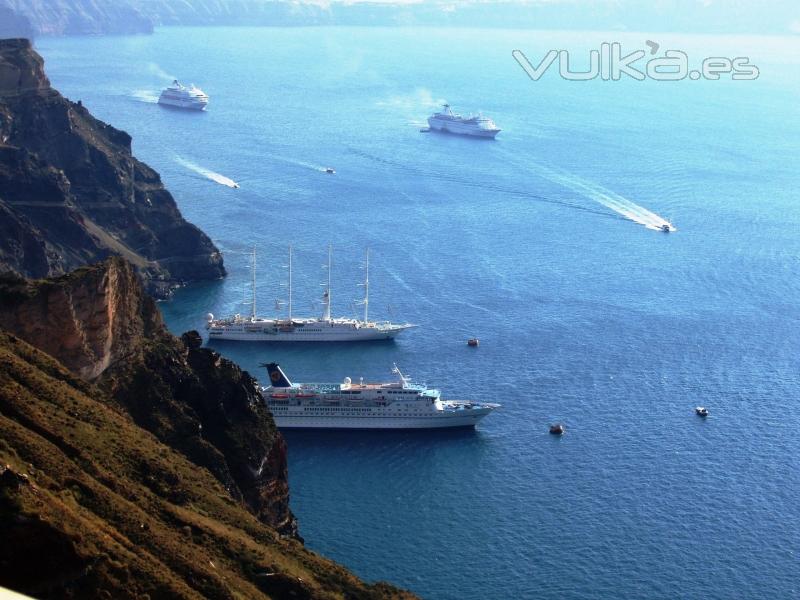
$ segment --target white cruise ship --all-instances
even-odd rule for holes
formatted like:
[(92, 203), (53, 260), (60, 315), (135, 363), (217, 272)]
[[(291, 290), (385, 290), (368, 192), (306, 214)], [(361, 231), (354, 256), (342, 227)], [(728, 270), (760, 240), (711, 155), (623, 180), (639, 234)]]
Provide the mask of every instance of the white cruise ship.
[(368, 341), (392, 339), (400, 333), (416, 326), (411, 324), (373, 321), (369, 320), (369, 253), (367, 252), (365, 268), (366, 276), (364, 283), (365, 295), (363, 302), (364, 310), (363, 319), (349, 318), (331, 318), (331, 248), (328, 254), (328, 278), (326, 288), (322, 298), (323, 310), (321, 317), (295, 317), (292, 312), (292, 251), (290, 246), (289, 253), (288, 303), (288, 316), (284, 318), (265, 318), (256, 316), (255, 249), (252, 254), (253, 290), (251, 316), (236, 315), (222, 319), (216, 319), (212, 313), (207, 315), (207, 328), (210, 340), (250, 341), (255, 342), (339, 342)]
[(386, 383), (353, 383), (349, 377), (341, 383), (316, 384), (312, 383), (296, 384), (291, 382), (276, 363), (265, 364), (271, 384), (261, 390), (278, 428), (378, 429), (426, 429), (474, 427), (482, 419), (500, 406), (499, 404), (441, 399), (440, 391), (413, 383), (394, 366), (393, 371), (398, 377), (398, 381)]
[(456, 134), (488, 138), (493, 138), (501, 131), (491, 118), (482, 115), (465, 117), (453, 112), (449, 104), (444, 104), (442, 112), (438, 112), (428, 118), (428, 123), (431, 130)]
[(192, 84), (188, 87), (184, 86), (175, 80), (172, 85), (163, 90), (158, 101), (159, 104), (194, 110), (204, 110), (208, 103), (208, 96), (201, 90)]

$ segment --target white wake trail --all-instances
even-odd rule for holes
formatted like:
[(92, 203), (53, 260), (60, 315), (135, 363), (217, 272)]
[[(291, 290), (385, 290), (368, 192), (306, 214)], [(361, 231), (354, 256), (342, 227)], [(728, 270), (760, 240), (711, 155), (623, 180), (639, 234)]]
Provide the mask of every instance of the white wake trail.
[(665, 225), (672, 231), (677, 230), (668, 220), (622, 196), (595, 183), (582, 179), (577, 176), (539, 165), (535, 165), (536, 170), (544, 177), (556, 183), (581, 194), (616, 212), (626, 218), (650, 229), (662, 231)]
[(185, 159), (177, 155), (175, 159), (178, 163), (190, 170), (202, 176), (219, 184), (232, 188), (239, 188), (239, 184), (233, 180), (223, 175), (202, 167), (191, 161)]
[(131, 93), (131, 95), (133, 98), (141, 102), (149, 103), (153, 104), (158, 103), (159, 95), (151, 90), (136, 90)]

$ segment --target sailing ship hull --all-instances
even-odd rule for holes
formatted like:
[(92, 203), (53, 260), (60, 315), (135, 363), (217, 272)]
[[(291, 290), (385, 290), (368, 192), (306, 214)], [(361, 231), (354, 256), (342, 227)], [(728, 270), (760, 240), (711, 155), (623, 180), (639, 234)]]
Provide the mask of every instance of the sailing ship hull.
[(359, 328), (351, 327), (345, 328), (325, 326), (299, 327), (291, 331), (276, 331), (272, 328), (254, 327), (209, 327), (209, 340), (221, 340), (255, 342), (339, 342), (384, 340), (392, 339), (406, 328), (382, 329), (369, 327)]

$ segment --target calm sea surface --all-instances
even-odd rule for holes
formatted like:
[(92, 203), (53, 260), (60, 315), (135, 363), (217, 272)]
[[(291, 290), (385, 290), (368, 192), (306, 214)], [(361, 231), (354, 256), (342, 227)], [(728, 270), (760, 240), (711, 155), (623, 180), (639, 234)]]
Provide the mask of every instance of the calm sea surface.
[[(549, 48), (572, 48), (580, 67), (601, 41), (621, 41), (628, 52), (644, 47), (645, 35), (413, 29), (176, 29), (145, 37), (43, 39), (37, 43), (55, 87), (134, 138), (134, 152), (160, 172), (186, 217), (209, 234), (225, 254), (229, 278), (184, 289), (162, 307), (173, 332), (203, 328), (205, 314), (248, 313), (250, 247), (258, 246), (258, 312), (275, 315), (276, 300), (285, 297), (286, 247), (294, 245), (295, 314), (318, 312), (327, 243), (334, 244), (334, 313), (351, 317), (360, 307), (363, 250), (371, 250), (371, 315), (421, 324), (392, 344), (315, 346), (217, 345), (217, 349), (260, 377), (259, 363), (278, 360), (296, 381), (333, 381), (348, 376), (385, 380), (393, 363), (452, 397), (503, 403), (474, 433), (289, 433), (292, 503), (308, 545), (371, 580), (385, 579), (432, 599), (575, 598), (788, 598), (800, 595), (800, 90), (798, 38), (649, 37), (667, 47), (685, 49), (696, 66), (703, 57), (748, 55), (763, 73), (757, 81), (566, 82), (552, 70), (533, 83), (513, 60), (510, 51), (521, 48), (535, 64)], [(494, 143), (419, 132), (426, 117), (445, 99), (464, 112), (483, 110), (504, 130)], [(161, 108), (154, 101), (171, 77), (198, 84), (212, 99), (204, 115)], [(652, 224), (668, 217), (679, 230), (667, 236), (625, 217)], [(565, 422), (566, 436), (548, 436), (548, 423)], [(709, 407), (708, 420), (693, 415), (696, 404)], [(481, 339), (478, 350), (464, 344), (472, 335)]]

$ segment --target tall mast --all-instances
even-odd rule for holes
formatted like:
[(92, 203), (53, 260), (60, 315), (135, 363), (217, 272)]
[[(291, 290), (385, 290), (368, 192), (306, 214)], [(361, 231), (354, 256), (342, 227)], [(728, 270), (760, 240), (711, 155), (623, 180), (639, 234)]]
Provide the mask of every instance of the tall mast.
[(365, 280), (364, 285), (365, 289), (364, 308), (364, 323), (368, 322), (368, 316), (369, 294), (369, 248), (366, 249), (365, 274)]
[(291, 323), (292, 317), (292, 247), (293, 246), (289, 245), (288, 282), (288, 319)]
[(252, 255), (252, 321), (256, 321), (256, 248), (254, 245)]
[(332, 245), (329, 244), (328, 249), (327, 279), (327, 285), (324, 297), (325, 303), (325, 308), (323, 316), (323, 320), (327, 321), (331, 321), (331, 280), (332, 258)]

